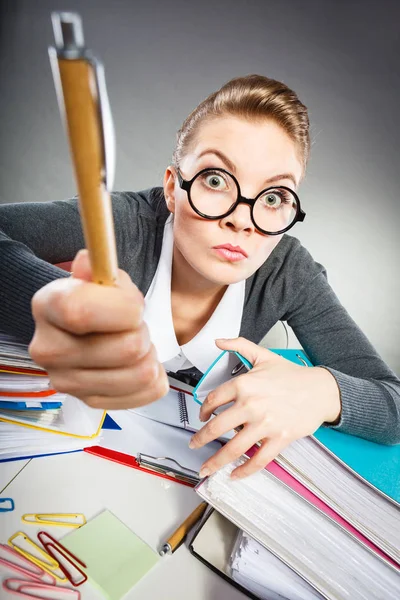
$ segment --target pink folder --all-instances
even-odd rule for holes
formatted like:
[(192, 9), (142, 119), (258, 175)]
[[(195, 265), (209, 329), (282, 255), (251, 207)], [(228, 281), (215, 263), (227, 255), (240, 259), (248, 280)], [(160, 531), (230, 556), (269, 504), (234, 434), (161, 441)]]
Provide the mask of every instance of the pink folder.
[[(385, 560), (400, 570), (400, 565), (369, 540), (354, 527), (338, 514), (324, 502), (280, 466), (274, 460), (265, 467), (265, 468), (278, 479), (306, 500), (331, 518), (348, 531)], [(255, 445), (245, 453), (250, 459), (258, 449)]]

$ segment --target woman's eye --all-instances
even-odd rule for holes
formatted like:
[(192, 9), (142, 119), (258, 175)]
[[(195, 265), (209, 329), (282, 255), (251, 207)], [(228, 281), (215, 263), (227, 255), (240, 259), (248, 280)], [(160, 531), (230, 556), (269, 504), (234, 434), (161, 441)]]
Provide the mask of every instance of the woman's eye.
[(268, 207), (277, 208), (281, 205), (283, 201), (281, 197), (276, 193), (267, 193), (269, 194), (265, 194), (262, 198), (263, 203)]
[(212, 189), (220, 190), (225, 188), (226, 184), (222, 176), (220, 175), (214, 174), (210, 174), (205, 177), (205, 181), (208, 187)]

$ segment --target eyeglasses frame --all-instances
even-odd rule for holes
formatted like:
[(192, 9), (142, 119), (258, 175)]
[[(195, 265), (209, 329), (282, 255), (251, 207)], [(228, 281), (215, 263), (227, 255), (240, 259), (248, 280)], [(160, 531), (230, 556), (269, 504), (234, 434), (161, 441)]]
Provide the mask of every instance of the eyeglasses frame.
[[(252, 222), (256, 229), (262, 233), (268, 235), (279, 235), (284, 233), (291, 229), (297, 222), (303, 222), (305, 218), (306, 214), (301, 208), (299, 196), (293, 190), (285, 186), (271, 186), (262, 190), (253, 200), (242, 196), (239, 182), (234, 175), (225, 169), (217, 167), (213, 168), (209, 167), (201, 170), (191, 180), (185, 180), (178, 168), (177, 173), (180, 188), (187, 192), (188, 200), (191, 207), (198, 215), (208, 220), (217, 220), (230, 215), (236, 208), (239, 204), (243, 203), (249, 205)], [(202, 174), (209, 171), (220, 171), (231, 177), (235, 183), (238, 192), (237, 199), (230, 209), (224, 214), (216, 216), (209, 216), (199, 211), (192, 201), (190, 191), (195, 180)], [(275, 190), (278, 189), (283, 189), (290, 192), (295, 197), (297, 204), (295, 217), (291, 224), (285, 228), (276, 232), (269, 232), (259, 227), (255, 221), (253, 214), (255, 204), (260, 197), (269, 190)]]

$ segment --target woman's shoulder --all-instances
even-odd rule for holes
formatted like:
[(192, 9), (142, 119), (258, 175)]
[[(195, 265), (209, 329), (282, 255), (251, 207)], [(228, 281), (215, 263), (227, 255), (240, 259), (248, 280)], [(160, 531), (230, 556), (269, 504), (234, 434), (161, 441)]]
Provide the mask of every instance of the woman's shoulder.
[(153, 187), (138, 192), (126, 191), (113, 192), (111, 196), (114, 211), (125, 213), (129, 216), (134, 215), (156, 220), (166, 218), (170, 215), (166, 204), (162, 187)]
[(292, 236), (285, 234), (266, 261), (259, 269), (259, 276), (264, 277), (272, 278), (275, 282), (279, 281), (290, 287), (304, 285), (320, 274), (326, 275), (325, 267), (314, 259), (310, 252), (306, 249), (298, 239)]

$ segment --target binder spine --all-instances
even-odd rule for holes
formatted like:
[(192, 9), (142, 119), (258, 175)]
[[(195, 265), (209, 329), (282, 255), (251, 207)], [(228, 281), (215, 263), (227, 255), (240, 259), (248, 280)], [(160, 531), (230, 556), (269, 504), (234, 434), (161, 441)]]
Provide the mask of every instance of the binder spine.
[(178, 392), (179, 412), (180, 423), (187, 424), (188, 422), (188, 413), (186, 403), (185, 394), (182, 392)]

